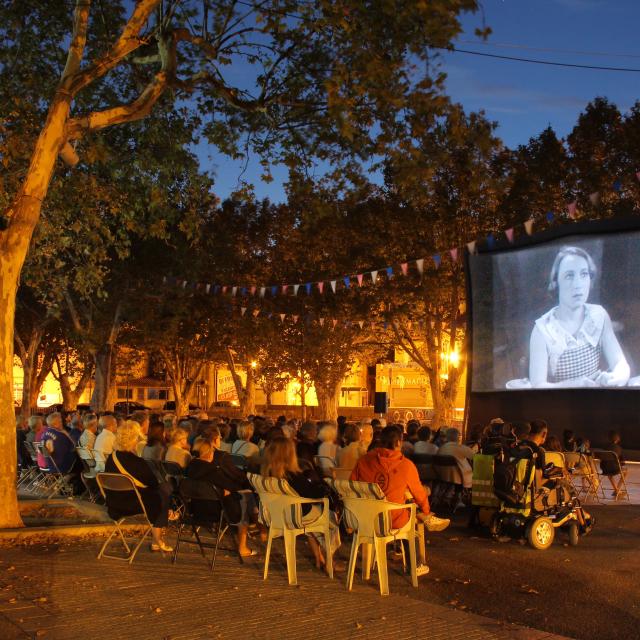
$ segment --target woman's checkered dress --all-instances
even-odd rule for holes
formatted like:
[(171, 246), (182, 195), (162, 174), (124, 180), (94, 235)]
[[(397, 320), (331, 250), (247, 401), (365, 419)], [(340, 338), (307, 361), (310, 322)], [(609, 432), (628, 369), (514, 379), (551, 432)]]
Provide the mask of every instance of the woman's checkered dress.
[(602, 350), (600, 344), (596, 346), (589, 344), (585, 344), (575, 348), (568, 349), (561, 354), (558, 360), (555, 372), (550, 378), (550, 382), (559, 382), (567, 380), (585, 377), (594, 378), (600, 369), (601, 352)]

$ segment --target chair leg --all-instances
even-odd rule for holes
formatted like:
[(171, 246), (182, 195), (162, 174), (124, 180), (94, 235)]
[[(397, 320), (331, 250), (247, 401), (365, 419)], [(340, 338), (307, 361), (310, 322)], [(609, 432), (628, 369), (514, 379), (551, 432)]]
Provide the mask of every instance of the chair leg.
[(333, 555), (331, 543), (331, 532), (329, 526), (324, 532), (323, 536), (325, 544), (325, 558), (327, 570), (329, 575), (330, 579), (334, 579), (333, 568)]
[(196, 538), (197, 543), (201, 552), (202, 557), (206, 559), (206, 555), (204, 549), (201, 539), (199, 535), (198, 528), (194, 525), (192, 525), (193, 532)]
[(210, 571), (213, 572), (215, 567), (218, 549), (220, 542), (226, 531), (226, 526), (223, 530), (224, 513), (221, 509), (221, 512), (216, 535), (216, 540), (212, 559), (210, 567)]
[(130, 565), (133, 561), (138, 551), (142, 545), (144, 541), (151, 532), (152, 527), (148, 526), (143, 535), (140, 539), (138, 543), (133, 550), (129, 558), (128, 562)]
[(374, 550), (373, 545), (369, 542), (364, 542), (363, 545), (362, 570), (363, 578), (366, 581), (370, 580), (371, 572), (374, 556)]
[(376, 553), (378, 575), (381, 595), (389, 595), (388, 575), (386, 549), (386, 542), (384, 538), (375, 538), (374, 544)]
[(412, 587), (417, 588), (418, 586), (417, 570), (416, 549), (416, 544), (415, 535), (411, 534), (408, 539), (410, 568)]
[(271, 526), (269, 528), (268, 539), (265, 554), (265, 560), (263, 576), (263, 580), (267, 580), (270, 557), (271, 550), (273, 538), (273, 530)]
[(288, 580), (290, 585), (297, 585), (296, 551), (296, 534), (292, 531), (288, 529), (284, 529), (284, 537), (285, 551), (287, 566)]
[[(356, 568), (358, 552), (359, 547), (360, 543), (357, 532), (354, 531), (350, 554), (347, 576), (346, 586), (348, 591), (352, 590), (353, 581)], [(363, 563), (364, 561), (364, 549), (363, 551)]]
[(184, 523), (180, 522), (178, 526), (177, 538), (176, 542), (172, 556), (172, 564), (176, 564), (177, 556), (181, 539), (181, 535), (183, 531), (184, 527)]

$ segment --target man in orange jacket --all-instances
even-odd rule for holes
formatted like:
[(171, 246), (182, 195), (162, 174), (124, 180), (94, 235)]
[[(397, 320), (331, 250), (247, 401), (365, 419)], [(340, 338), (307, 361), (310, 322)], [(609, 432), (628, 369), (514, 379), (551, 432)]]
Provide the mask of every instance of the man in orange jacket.
[[(420, 481), (417, 469), (413, 462), (404, 457), (401, 452), (402, 437), (400, 431), (392, 425), (383, 429), (380, 435), (380, 446), (372, 450), (360, 458), (351, 475), (351, 480), (361, 481), (378, 484), (389, 501), (401, 504), (405, 504), (405, 495), (408, 490), (419, 508), (417, 517), (424, 522), (429, 531), (443, 531), (449, 524), (451, 520), (439, 518), (430, 512), (429, 503), (427, 493)], [(404, 526), (410, 517), (407, 509), (392, 512), (392, 527), (397, 528)]]

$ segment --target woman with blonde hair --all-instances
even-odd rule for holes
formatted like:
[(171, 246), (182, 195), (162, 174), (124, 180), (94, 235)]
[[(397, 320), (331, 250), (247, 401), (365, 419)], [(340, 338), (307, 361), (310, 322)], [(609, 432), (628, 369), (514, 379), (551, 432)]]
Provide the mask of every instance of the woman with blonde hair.
[[(135, 421), (127, 420), (116, 431), (115, 449), (105, 463), (105, 472), (125, 475), (131, 479), (139, 492), (149, 520), (152, 525), (152, 538), (151, 551), (172, 552), (172, 548), (163, 541), (162, 532), (168, 523), (170, 498), (172, 487), (168, 482), (159, 482), (147, 462), (135, 454), (139, 438), (139, 426)], [(132, 492), (112, 492), (106, 491), (106, 498), (108, 513), (114, 519), (137, 512), (139, 508), (137, 499)]]
[(338, 446), (336, 443), (337, 433), (337, 428), (332, 422), (321, 422), (318, 437), (320, 444), (318, 448), (318, 455), (321, 468), (325, 475), (331, 475), (330, 469), (336, 466), (335, 462), (338, 451)]
[(254, 431), (254, 425), (248, 421), (242, 421), (237, 427), (237, 433), (238, 437), (232, 445), (230, 452), (231, 454), (243, 456), (247, 459), (256, 458), (259, 456), (260, 452), (259, 447), (251, 441)]
[[(305, 498), (319, 500), (328, 496), (328, 486), (323, 482), (307, 476), (301, 471), (298, 461), (294, 442), (286, 437), (276, 437), (265, 449), (261, 469), (261, 476), (285, 479), (296, 493)], [(302, 504), (303, 522), (313, 523), (321, 514), (322, 507), (318, 504)], [(322, 550), (315, 537), (309, 535), (307, 537), (315, 558), (317, 569), (325, 569), (326, 565)], [(337, 525), (333, 512), (332, 519), (335, 525), (332, 529), (331, 542), (332, 554), (336, 551), (341, 544)], [(336, 569), (336, 562), (334, 561), (334, 569)]]
[(181, 426), (174, 429), (170, 435), (169, 446), (164, 457), (166, 462), (172, 462), (177, 464), (184, 469), (186, 468), (191, 460), (191, 455), (189, 452), (188, 440), (189, 432)]

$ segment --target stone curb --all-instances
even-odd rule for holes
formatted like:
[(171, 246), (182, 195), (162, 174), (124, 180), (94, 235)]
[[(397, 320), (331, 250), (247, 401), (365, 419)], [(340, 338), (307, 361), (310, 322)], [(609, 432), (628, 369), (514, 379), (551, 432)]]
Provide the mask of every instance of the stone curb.
[[(78, 525), (74, 524), (64, 525), (28, 527), (8, 529), (0, 529), (0, 547), (9, 547), (17, 545), (25, 545), (74, 541), (89, 538), (107, 537), (113, 530), (113, 525), (108, 523), (102, 524), (86, 524)], [(137, 534), (143, 532), (147, 525), (140, 524), (125, 524), (120, 526), (125, 533)]]

